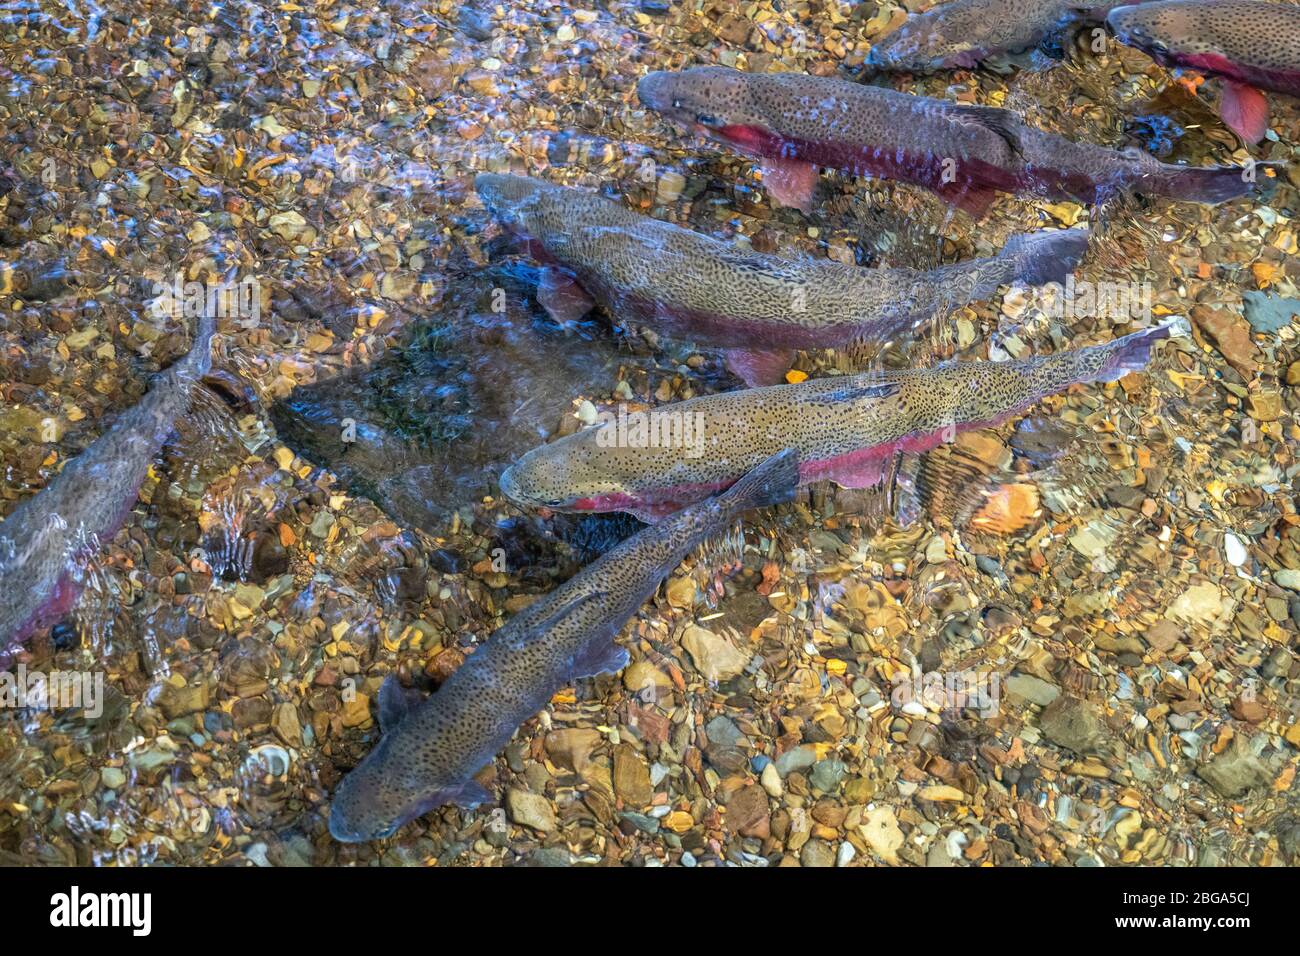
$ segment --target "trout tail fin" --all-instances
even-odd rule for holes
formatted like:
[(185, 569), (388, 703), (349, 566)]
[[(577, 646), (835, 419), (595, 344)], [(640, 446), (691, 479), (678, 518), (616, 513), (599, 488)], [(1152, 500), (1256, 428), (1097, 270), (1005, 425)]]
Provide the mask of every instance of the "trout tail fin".
[(730, 513), (738, 514), (749, 509), (763, 507), (785, 501), (792, 497), (799, 482), (799, 459), (794, 449), (786, 449), (765, 460), (719, 496), (719, 500)]
[(1035, 286), (1054, 282), (1063, 283), (1073, 273), (1088, 247), (1089, 230), (1086, 226), (1063, 230), (1046, 230), (1013, 236), (1005, 245), (1002, 256), (1011, 262), (1016, 281)]
[(1143, 371), (1151, 360), (1152, 346), (1176, 332), (1182, 332), (1183, 327), (1178, 318), (1150, 329), (1146, 329), (1097, 345), (1092, 345), (1051, 356), (1039, 366), (1047, 373), (1036, 390), (1042, 395), (1054, 394), (1073, 385), (1083, 385), (1089, 382), (1104, 382), (1117, 381), (1130, 373)]
[(1241, 166), (1187, 167), (1164, 163), (1160, 169), (1146, 180), (1150, 192), (1178, 200), (1211, 204), (1218, 204), (1253, 193), (1268, 180), (1264, 170), (1272, 170), (1279, 174), (1286, 168), (1284, 163), (1264, 162)]
[(1095, 353), (1095, 362), (1081, 362), (1083, 368), (1095, 367), (1096, 371), (1079, 381), (1117, 381), (1132, 372), (1141, 372), (1151, 361), (1151, 350), (1154, 345), (1180, 329), (1179, 321), (1175, 319), (1149, 329), (1144, 329), (1092, 348)]
[(211, 341), (215, 333), (216, 323), (215, 317), (210, 314), (204, 314), (199, 319), (196, 325), (194, 336), (189, 352), (177, 362), (174, 368), (176, 374), (191, 380), (197, 380), (206, 375), (211, 368)]

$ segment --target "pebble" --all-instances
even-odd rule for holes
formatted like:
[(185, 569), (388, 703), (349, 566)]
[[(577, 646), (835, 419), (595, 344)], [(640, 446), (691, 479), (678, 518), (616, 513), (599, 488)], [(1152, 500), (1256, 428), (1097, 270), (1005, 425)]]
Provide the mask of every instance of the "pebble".
[(749, 662), (749, 655), (738, 650), (729, 640), (698, 625), (689, 625), (682, 637), (682, 645), (690, 655), (693, 664), (702, 677), (711, 682), (725, 680), (740, 674)]
[(554, 809), (550, 801), (544, 796), (513, 787), (506, 791), (506, 808), (511, 820), (516, 823), (541, 832), (552, 832), (556, 826), (556, 819)]
[(781, 777), (775, 764), (770, 762), (762, 769), (760, 780), (762, 787), (771, 797), (779, 799), (784, 794), (784, 788)]
[(1040, 714), (1039, 728), (1045, 737), (1058, 745), (1082, 754), (1095, 752), (1107, 739), (1107, 727), (1101, 716), (1091, 704), (1072, 696), (1061, 696)]
[(1246, 563), (1248, 552), (1240, 540), (1233, 533), (1227, 532), (1224, 539), (1225, 555), (1228, 563), (1234, 567), (1240, 567)]

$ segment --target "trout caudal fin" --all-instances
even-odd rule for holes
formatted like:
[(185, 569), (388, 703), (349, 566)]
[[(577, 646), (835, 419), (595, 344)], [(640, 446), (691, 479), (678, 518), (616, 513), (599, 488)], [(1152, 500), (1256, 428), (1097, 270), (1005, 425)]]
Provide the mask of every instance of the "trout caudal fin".
[(799, 458), (793, 449), (787, 449), (774, 455), (753, 469), (722, 494), (719, 499), (729, 511), (736, 514), (754, 508), (763, 507), (788, 500), (793, 494), (799, 482)]
[(1271, 169), (1280, 173), (1286, 167), (1283, 163), (1266, 162), (1245, 166), (1184, 167), (1170, 164), (1163, 165), (1160, 170), (1145, 181), (1150, 192), (1178, 200), (1211, 204), (1218, 204), (1253, 193), (1262, 183), (1269, 181), (1264, 170)]
[(1085, 226), (1063, 230), (1047, 230), (1014, 236), (1007, 242), (1002, 255), (1014, 261), (1014, 280), (1030, 285), (1036, 286), (1054, 282), (1063, 283), (1074, 271), (1086, 251), (1089, 239), (1089, 230)]
[(1127, 335), (1110, 342), (1081, 349), (1076, 352), (1078, 375), (1074, 381), (1081, 383), (1094, 382), (1113, 382), (1132, 372), (1142, 371), (1149, 363), (1153, 346), (1156, 342), (1168, 338), (1174, 333), (1184, 331), (1181, 321), (1175, 319), (1154, 327)]
[(216, 324), (214, 316), (205, 314), (198, 320), (190, 350), (177, 364), (177, 372), (187, 378), (198, 379), (206, 375), (211, 369), (211, 341), (215, 332)]

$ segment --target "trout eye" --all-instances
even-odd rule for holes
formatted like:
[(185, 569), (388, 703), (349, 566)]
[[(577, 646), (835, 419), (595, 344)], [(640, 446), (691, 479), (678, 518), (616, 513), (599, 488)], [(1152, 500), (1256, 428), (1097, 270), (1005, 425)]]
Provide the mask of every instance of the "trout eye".
[(721, 125), (721, 123), (717, 118), (710, 115), (701, 113), (696, 115), (696, 122), (707, 127), (716, 127)]

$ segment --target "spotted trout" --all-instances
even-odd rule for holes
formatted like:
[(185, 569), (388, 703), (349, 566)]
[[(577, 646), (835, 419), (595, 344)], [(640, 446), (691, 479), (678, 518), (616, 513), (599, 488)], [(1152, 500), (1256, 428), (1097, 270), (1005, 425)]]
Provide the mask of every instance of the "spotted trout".
[(792, 206), (809, 203), (819, 166), (865, 175), (897, 179), (923, 186), (976, 217), (982, 216), (998, 191), (1094, 203), (1117, 191), (1128, 190), (1216, 204), (1251, 192), (1261, 165), (1192, 167), (1164, 163), (1138, 149), (1115, 150), (1092, 143), (1075, 141), (1028, 126), (1018, 114), (994, 107), (966, 105), (828, 78), (794, 73), (747, 73), (723, 67), (700, 67), (678, 72), (654, 72), (641, 79), (637, 92), (643, 104), (735, 150), (761, 159), (764, 185), (776, 200)]
[(501, 751), (521, 724), (544, 708), (554, 694), (578, 678), (622, 670), (630, 655), (613, 641), (623, 626), (689, 552), (706, 539), (726, 529), (742, 512), (788, 499), (798, 482), (798, 460), (791, 451), (782, 451), (766, 459), (724, 493), (689, 507), (670, 519), (633, 535), (543, 598), (516, 614), (467, 659), (435, 693), (420, 702), (401, 690), (391, 675), (382, 686), (378, 703), (382, 735), (376, 747), (342, 781), (334, 796), (328, 826), (338, 841), (356, 842), (387, 838), (401, 825), (444, 803), (473, 806), (493, 799), (472, 777)]
[(667, 335), (726, 350), (727, 365), (750, 386), (780, 382), (790, 367), (793, 349), (841, 347), (852, 342), (883, 343), (937, 316), (993, 294), (1001, 285), (1019, 282), (1034, 285), (1065, 281), (1087, 248), (1087, 229), (1051, 230), (1012, 237), (999, 256), (974, 259), (926, 271), (903, 268), (861, 268), (826, 259), (789, 259), (739, 249), (729, 243), (633, 212), (620, 203), (584, 190), (562, 187), (527, 177), (485, 174), (476, 177), (476, 189), (490, 211), (522, 241), (529, 254), (545, 263), (537, 298), (561, 324), (581, 317), (599, 297), (617, 321), (628, 316)]
[(920, 453), (952, 439), (959, 432), (996, 425), (1073, 384), (1112, 381), (1147, 366), (1153, 343), (1168, 336), (1171, 325), (1163, 325), (1098, 345), (1016, 361), (955, 363), (924, 369), (871, 373), (708, 395), (636, 413), (621, 412), (602, 423), (530, 451), (501, 475), (500, 490), (522, 506), (577, 512), (627, 511), (649, 522), (731, 484), (755, 464), (784, 446), (799, 454), (801, 484), (827, 479), (845, 488), (866, 488), (880, 481), (885, 466), (897, 452)]
[(1300, 96), (1300, 6), (1256, 0), (1159, 0), (1147, 3), (1119, 7), (1111, 12), (1107, 21), (1121, 42), (1139, 48), (1163, 65), (1191, 69), (1224, 79), (1219, 109), (1225, 124), (1250, 144), (1258, 143), (1268, 130), (1269, 108), (1261, 89)]
[(0, 652), (23, 640), (36, 630), (53, 625), (69, 611), (82, 590), (85, 562), (98, 552), (100, 543), (112, 536), (125, 521), (154, 456), (173, 431), (176, 420), (189, 406), (191, 387), (209, 371), (211, 361), (210, 345), (215, 325), (211, 317), (201, 321), (188, 354), (155, 377), (149, 392), (78, 456), (71, 460), (47, 486), (18, 505), (0, 525)]
[(869, 52), (866, 63), (876, 70), (921, 73), (960, 68), (973, 68), (992, 56), (1025, 51), (1075, 28), (1091, 23), (1100, 24), (1111, 9), (1121, 5), (1125, 0), (1090, 2), (1081, 0), (950, 0), (908, 17), (901, 27), (881, 39)]

